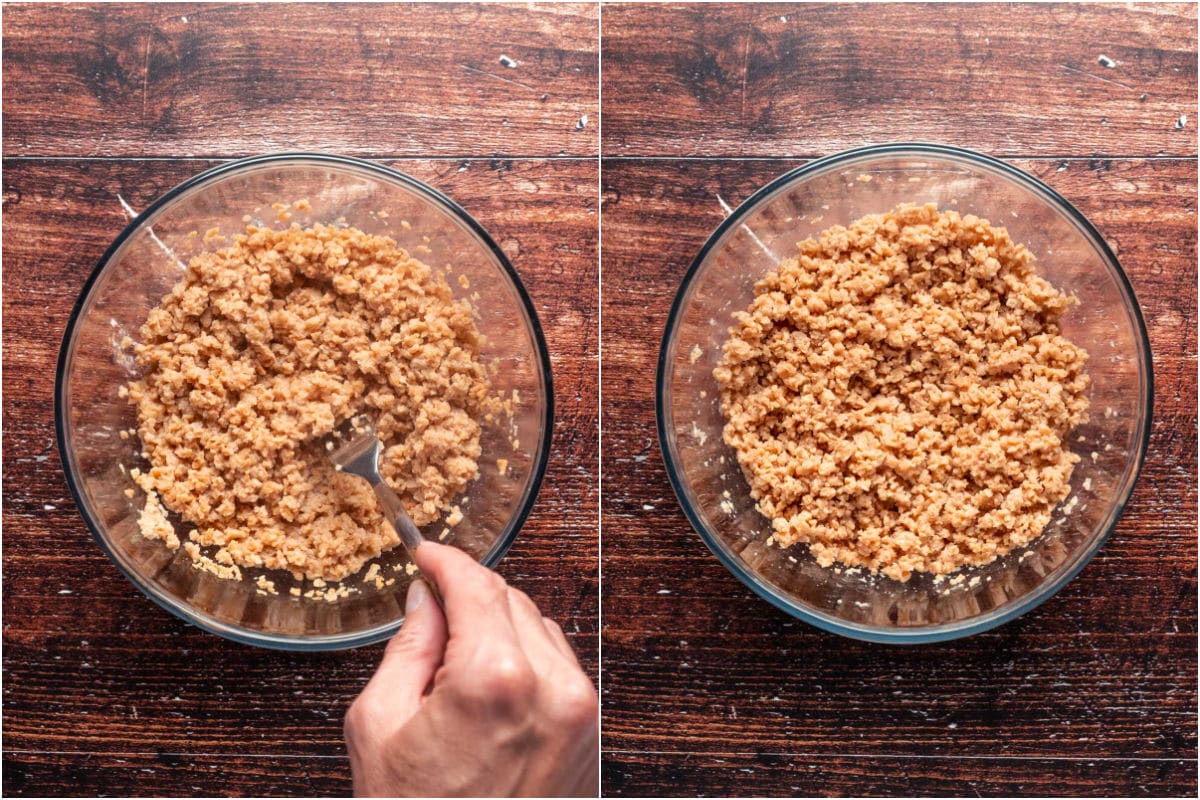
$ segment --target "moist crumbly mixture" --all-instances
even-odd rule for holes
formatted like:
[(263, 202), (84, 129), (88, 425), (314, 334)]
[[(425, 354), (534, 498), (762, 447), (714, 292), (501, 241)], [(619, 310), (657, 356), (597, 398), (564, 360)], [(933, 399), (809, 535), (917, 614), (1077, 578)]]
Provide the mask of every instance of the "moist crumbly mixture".
[(862, 566), (903, 582), (914, 572), (949, 573), (968, 565), (983, 565), (1040, 535), (1055, 505), (1066, 497), (1077, 456), (1067, 451), (1067, 436), (1087, 415), (1085, 351), (1061, 336), (1060, 317), (1075, 302), (1035, 273), (1033, 254), (986, 220), (929, 206), (908, 205), (826, 230), (798, 244), (799, 252), (757, 283), (749, 309), (736, 315), (714, 376), (720, 384), (725, 442), (734, 448), (760, 512), (772, 521), (774, 541), (784, 547), (807, 542), (820, 565)]
[(399, 542), (365, 480), (335, 471), (323, 440), (340, 422), (363, 413), (370, 417), (384, 446), (379, 467), (418, 526), (436, 521), (479, 472), (481, 418), (492, 406), (488, 374), (478, 352), (482, 342), (468, 301), (455, 301), (444, 278), (397, 246), (392, 239), (344, 227), (292, 225), (283, 231), (250, 226), (228, 246), (192, 257), (185, 276), (149, 315), (134, 351), (143, 376), (128, 385), (128, 399), (136, 405), (139, 435), (150, 470), (132, 473), (148, 498), (142, 531), (176, 549), (180, 542), (158, 510), (158, 501), (194, 526), (185, 549), (194, 560), (200, 558), (199, 545), (216, 547), (215, 560), (222, 565), (290, 570), (296, 578), (340, 580)]

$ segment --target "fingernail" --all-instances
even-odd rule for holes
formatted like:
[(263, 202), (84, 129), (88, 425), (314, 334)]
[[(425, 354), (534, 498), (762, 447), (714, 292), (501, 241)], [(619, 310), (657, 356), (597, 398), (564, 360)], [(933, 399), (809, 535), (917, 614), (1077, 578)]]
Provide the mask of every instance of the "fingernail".
[(423, 580), (417, 579), (409, 587), (406, 597), (405, 611), (406, 615), (411, 615), (424, 604), (430, 594), (428, 588)]

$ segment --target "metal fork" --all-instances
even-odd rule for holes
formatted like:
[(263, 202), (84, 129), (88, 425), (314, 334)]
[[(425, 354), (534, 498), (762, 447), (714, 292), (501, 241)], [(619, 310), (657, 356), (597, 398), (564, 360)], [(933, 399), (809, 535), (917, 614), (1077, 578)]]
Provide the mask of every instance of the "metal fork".
[[(353, 421), (346, 435), (351, 435), (350, 440), (330, 452), (330, 457), (336, 469), (366, 479), (371, 486), (383, 510), (384, 515), (400, 537), (409, 556), (415, 560), (416, 550), (425, 540), (406, 512), (399, 497), (381, 476), (378, 466), (381, 444), (372, 426), (355, 425)], [(430, 578), (425, 577), (426, 582), (438, 603), (443, 604), (440, 594)], [(331, 442), (337, 444), (336, 433)]]

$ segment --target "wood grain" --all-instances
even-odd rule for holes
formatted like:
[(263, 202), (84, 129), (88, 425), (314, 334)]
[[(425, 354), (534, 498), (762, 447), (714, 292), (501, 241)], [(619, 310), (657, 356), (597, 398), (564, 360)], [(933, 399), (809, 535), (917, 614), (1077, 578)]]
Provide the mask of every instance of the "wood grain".
[(339, 653), (285, 654), (242, 647), (187, 626), (149, 603), (102, 557), (69, 499), (54, 446), (51, 397), (58, 344), (75, 296), (103, 250), (127, 222), (117, 196), (141, 209), (180, 181), (226, 158), (284, 149), (305, 149), (374, 156), (419, 156), (386, 162), (450, 194), (487, 228), (520, 272), (540, 316), (554, 361), (557, 413), (551, 464), (536, 507), (499, 571), (561, 622), (591, 676), (597, 677), (597, 367), (596, 294), (597, 10), (593, 5), (157, 5), (6, 7), (4, 33), (4, 524), (4, 793), (8, 795), (346, 794), (350, 789), (340, 718), (378, 663), (380, 646)]
[(285, 150), (318, 150), (368, 156), (576, 156), (597, 154), (597, 7), (593, 4), (478, 5), (474, 4), (286, 4), (272, 5), (157, 4), (14, 6), (5, 8), (3, 102), (5, 155), (14, 156), (238, 156)]
[(1196, 151), (1196, 4), (841, 4), (746, 4), (606, 5), (603, 10), (603, 151), (606, 156), (809, 157), (882, 141), (937, 141), (1003, 155), (1194, 155)]
[(197, 795), (220, 796), (303, 796), (318, 797), (345, 796), (349, 791), (344, 757), (244, 756), (234, 759), (228, 757), (169, 753), (89, 753), (81, 756), (73, 753), (46, 753), (22, 751), (4, 759), (5, 791), (15, 796), (178, 796)]
[(820, 632), (771, 608), (724, 570), (688, 525), (667, 482), (655, 436), (652, 376), (668, 308), (691, 260), (724, 215), (720, 200), (735, 206), (768, 180), (803, 162), (790, 160), (606, 159), (603, 165), (604, 330), (603, 359), (604, 588), (603, 629), (605, 792), (611, 795), (874, 793), (1193, 794), (1196, 786), (1196, 294), (1196, 163), (1190, 159), (1014, 159), (1080, 207), (1116, 248), (1146, 313), (1155, 359), (1156, 415), (1149, 457), (1130, 507), (1107, 545), (1080, 576), (1041, 608), (999, 629), (954, 643), (899, 649), (859, 643)]
[[(1196, 5), (945, 5), (621, 4), (602, 8), (604, 329), (603, 346), (604, 790), (608, 795), (967, 794), (1194, 794), (1196, 787), (1196, 263)], [(1108, 544), (1082, 574), (1043, 607), (996, 630), (954, 643), (899, 649), (862, 644), (820, 632), (764, 604), (719, 565), (684, 519), (665, 477), (654, 425), (652, 375), (669, 306), (689, 263), (726, 211), (805, 158), (896, 139), (941, 141), (1002, 156), (1050, 184), (1087, 214), (1120, 255), (1147, 316), (1155, 358), (1156, 412), (1149, 459), (1129, 508)]]
[(636, 754), (620, 764), (606, 763), (605, 784), (609, 795), (638, 795), (638, 786), (670, 786), (672, 796), (841, 796), (1054, 797), (1085, 793), (1089, 796), (1169, 796), (1194, 773), (1194, 765), (1183, 759), (1120, 761), (1081, 758), (1075, 760), (982, 758), (978, 759), (873, 757), (868, 759), (835, 755), (793, 755), (766, 753), (705, 755), (669, 753)]
[[(109, 564), (81, 521), (64, 484), (53, 440), (53, 374), (60, 338), (76, 294), (106, 246), (127, 222), (116, 194), (138, 209), (210, 163), (192, 160), (5, 160), (4, 293), (4, 605), (4, 794), (329, 794), (349, 791), (340, 719), (375, 667), (382, 647), (323, 654), (281, 654), (240, 646), (187, 626), (151, 604)], [(555, 439), (550, 468), (532, 515), (498, 570), (561, 623), (593, 678), (597, 677), (597, 459), (596, 200), (597, 163), (593, 160), (467, 159), (459, 161), (410, 160), (385, 162), (443, 190), (474, 215), (509, 255), (534, 300), (550, 347), (558, 389)]]

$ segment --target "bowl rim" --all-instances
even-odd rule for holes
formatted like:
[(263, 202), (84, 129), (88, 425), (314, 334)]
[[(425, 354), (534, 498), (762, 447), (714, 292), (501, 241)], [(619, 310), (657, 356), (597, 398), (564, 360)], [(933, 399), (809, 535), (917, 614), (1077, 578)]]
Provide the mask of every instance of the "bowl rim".
[[(1041, 180), (997, 158), (964, 148), (928, 142), (896, 142), (855, 148), (809, 161), (772, 179), (736, 207), (709, 236), (684, 275), (671, 306), (663, 333), (656, 372), (655, 409), (659, 448), (671, 486), (688, 521), (717, 559), (741, 582), (776, 608), (823, 630), (857, 640), (885, 644), (924, 644), (956, 639), (987, 631), (1029, 612), (1053, 596), (1082, 571), (1112, 534), (1125, 510), (1140, 477), (1148, 449), (1153, 420), (1154, 378), (1150, 341), (1142, 310), (1127, 274), (1105, 239), (1088, 219), (1065, 198)], [(670, 343), (682, 314), (684, 297), (708, 255), (733, 227), (779, 190), (807, 176), (845, 162), (866, 158), (903, 155), (946, 157), (972, 162), (1007, 177), (1047, 201), (1071, 219), (1110, 265), (1118, 283), (1130, 300), (1138, 352), (1145, 366), (1137, 433), (1140, 440), (1134, 449), (1131, 479), (1112, 502), (1113, 515), (1105, 529), (1064, 569), (1015, 601), (965, 620), (923, 627), (893, 628), (845, 621), (812, 607), (801, 606), (762, 581), (757, 575), (743, 567), (717, 540), (687, 499), (686, 482), (671, 450), (666, 423), (668, 387), (664, 379), (671, 366)]]
[(154, 589), (121, 563), (91, 516), (74, 473), (75, 467), (66, 446), (65, 404), (66, 376), (70, 345), (81, 312), (95, 284), (119, 249), (138, 229), (185, 192), (231, 174), (270, 164), (324, 165), (363, 170), (416, 192), (457, 219), (492, 253), (512, 283), (530, 321), (536, 357), (544, 383), (546, 397), (541, 434), (542, 445), (533, 466), (532, 477), (523, 501), (510, 519), (508, 534), (497, 540), (480, 562), (492, 569), (508, 551), (531, 512), (545, 476), (554, 435), (554, 397), (551, 361), (541, 322), (531, 298), (507, 256), (477, 220), (445, 194), (418, 179), (374, 161), (327, 153), (291, 151), (233, 159), (206, 169), (173, 187), (131, 219), (104, 252), (81, 287), (63, 332), (56, 367), (54, 393), (55, 436), (61, 469), (78, 511), (96, 542), (119, 571), (150, 600), (184, 622), (238, 643), (278, 650), (311, 652), (347, 649), (371, 644), (391, 637), (403, 625), (404, 617), (355, 633), (314, 636), (263, 633), (223, 622)]

